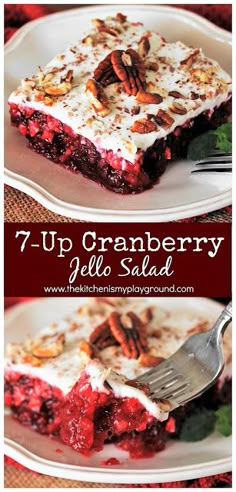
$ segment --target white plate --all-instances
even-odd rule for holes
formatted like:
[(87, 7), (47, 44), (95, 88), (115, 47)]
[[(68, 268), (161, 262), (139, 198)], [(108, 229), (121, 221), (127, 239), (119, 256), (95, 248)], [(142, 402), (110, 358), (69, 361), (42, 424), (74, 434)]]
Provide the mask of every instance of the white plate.
[[(141, 194), (134, 196), (122, 196), (113, 193), (77, 174), (72, 173), (36, 154), (27, 148), (25, 139), (14, 128), (10, 127), (6, 101), (5, 120), (5, 183), (17, 188), (33, 197), (46, 207), (55, 212), (76, 219), (95, 221), (132, 222), (163, 222), (191, 217), (218, 209), (231, 204), (231, 176), (225, 174), (215, 175), (211, 173), (202, 175), (191, 175), (192, 162), (182, 161), (171, 164), (157, 186)], [(5, 95), (6, 99), (22, 78), (35, 72), (37, 65), (42, 66), (61, 50), (78, 38), (90, 25), (91, 18), (100, 17), (116, 12), (119, 7), (110, 5), (87, 8), (81, 8), (51, 15), (27, 24), (18, 31), (8, 43), (6, 48), (5, 71), (6, 76)], [(130, 19), (143, 22), (146, 27), (160, 32), (170, 41), (181, 40), (187, 44), (202, 47), (207, 55), (217, 60), (229, 73), (231, 69), (231, 34), (215, 26), (199, 16), (183, 10), (164, 6), (122, 6), (122, 10)]]
[[(169, 440), (166, 449), (150, 459), (131, 460), (125, 452), (112, 445), (106, 445), (101, 452), (92, 454), (89, 458), (84, 457), (70, 448), (57, 441), (41, 435), (21, 425), (6, 414), (5, 421), (5, 453), (22, 464), (38, 472), (58, 477), (93, 482), (116, 483), (156, 483), (179, 480), (192, 479), (224, 472), (231, 471), (231, 437), (226, 438), (215, 433), (203, 441), (195, 443), (188, 443)], [(27, 334), (31, 333), (33, 335), (45, 325), (58, 320), (63, 316), (67, 315), (80, 304), (84, 302), (84, 299), (68, 298), (45, 298), (15, 306), (6, 312), (5, 331), (5, 342), (24, 340)], [(211, 319), (217, 318), (222, 309), (221, 305), (205, 298), (188, 298), (187, 303), (185, 298), (153, 298), (153, 302), (167, 309), (185, 309), (207, 316)], [(101, 461), (107, 459), (113, 455), (121, 461), (120, 465), (111, 467), (101, 465)], [(64, 453), (56, 453), (57, 448), (61, 449)]]

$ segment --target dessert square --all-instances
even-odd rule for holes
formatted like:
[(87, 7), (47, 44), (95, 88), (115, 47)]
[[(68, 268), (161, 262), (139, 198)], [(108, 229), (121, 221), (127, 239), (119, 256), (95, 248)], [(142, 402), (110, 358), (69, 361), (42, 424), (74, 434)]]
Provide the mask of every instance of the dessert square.
[(201, 49), (189, 47), (180, 42), (168, 43), (160, 34), (146, 30), (141, 23), (128, 21), (122, 13), (104, 20), (94, 18), (92, 30), (79, 41), (58, 55), (43, 69), (39, 67), (38, 73), (23, 80), (20, 87), (12, 93), (9, 99), (11, 121), (28, 140), (30, 148), (59, 164), (73, 171), (77, 171), (117, 193), (138, 193), (153, 186), (164, 171), (168, 161), (185, 157), (189, 142), (192, 138), (209, 129), (217, 127), (226, 121), (231, 111), (231, 78), (217, 63), (206, 57)]
[[(112, 442), (129, 452), (132, 458), (149, 457), (164, 448), (169, 435), (177, 432), (189, 407), (171, 412), (171, 404), (165, 400), (152, 400), (148, 386), (137, 382), (136, 378), (174, 353), (188, 336), (208, 329), (210, 321), (201, 316), (184, 312), (167, 312), (146, 300), (100, 298), (89, 301), (68, 317), (43, 329), (35, 338), (29, 338), (23, 343), (11, 343), (7, 348), (5, 367), (5, 403), (20, 422), (43, 434), (56, 437), (77, 451), (85, 455), (101, 450), (106, 443)], [(230, 358), (230, 346), (225, 337), (226, 360)], [(191, 401), (190, 408), (195, 404)]]

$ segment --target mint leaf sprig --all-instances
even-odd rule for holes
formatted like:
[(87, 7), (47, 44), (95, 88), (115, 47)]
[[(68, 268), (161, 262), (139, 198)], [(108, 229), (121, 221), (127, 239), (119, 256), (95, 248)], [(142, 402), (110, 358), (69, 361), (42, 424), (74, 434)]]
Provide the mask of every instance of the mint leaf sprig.
[(204, 408), (199, 409), (198, 411), (188, 416), (185, 420), (181, 429), (180, 436), (179, 435), (180, 440), (187, 442), (196, 442), (202, 440), (211, 434), (215, 430), (225, 437), (231, 435), (232, 431), (232, 405), (224, 405), (215, 411)]
[(210, 152), (217, 149), (223, 152), (232, 152), (232, 123), (224, 123), (219, 127), (215, 130), (211, 130), (193, 139), (189, 145), (188, 150), (187, 157), (191, 160), (200, 160), (204, 159), (209, 156)]

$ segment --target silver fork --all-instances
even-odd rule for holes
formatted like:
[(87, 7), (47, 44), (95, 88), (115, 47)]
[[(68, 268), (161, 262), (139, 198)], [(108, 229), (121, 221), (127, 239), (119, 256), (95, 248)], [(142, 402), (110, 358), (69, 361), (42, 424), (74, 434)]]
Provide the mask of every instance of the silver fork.
[(230, 153), (224, 153), (216, 150), (211, 152), (211, 153), (206, 159), (197, 161), (195, 164), (195, 168), (191, 171), (192, 175), (193, 173), (214, 172), (232, 172), (232, 154)]
[(224, 357), (222, 347), (222, 337), (226, 328), (232, 320), (232, 303), (230, 302), (222, 312), (212, 329), (206, 332), (191, 336), (174, 354), (155, 368), (148, 371), (136, 379), (139, 381), (148, 384), (150, 388), (152, 398), (167, 400), (171, 405), (171, 410), (176, 408), (199, 396), (215, 383), (222, 371), (224, 366)]

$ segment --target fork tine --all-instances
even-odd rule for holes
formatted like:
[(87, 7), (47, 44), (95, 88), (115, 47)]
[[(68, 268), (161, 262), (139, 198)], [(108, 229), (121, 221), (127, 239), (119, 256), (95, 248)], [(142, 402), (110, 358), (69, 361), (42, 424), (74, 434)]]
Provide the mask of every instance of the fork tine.
[(171, 388), (165, 391), (158, 391), (158, 393), (156, 393), (156, 397), (160, 399), (166, 399), (171, 401), (171, 400), (181, 396), (182, 395), (186, 393), (186, 391), (190, 385), (185, 383), (180, 386), (178, 386), (174, 389)]
[(155, 381), (152, 385), (153, 391), (155, 391), (158, 389), (160, 390), (158, 391), (162, 391), (166, 388), (168, 388), (176, 383), (182, 379), (184, 379), (180, 377), (176, 374), (170, 379), (167, 375), (163, 380)]
[(155, 367), (138, 378), (140, 380), (138, 381), (143, 381), (151, 383), (154, 381), (155, 382), (159, 380), (167, 375), (169, 375), (175, 370), (164, 363), (162, 369), (161, 366), (163, 364), (160, 364), (160, 369), (158, 366), (158, 369)]
[(191, 171), (191, 174), (200, 173), (214, 172), (217, 173), (231, 173), (232, 171), (232, 165), (231, 167), (216, 169), (218, 168), (206, 168), (196, 169)]
[(209, 156), (220, 156), (222, 157), (227, 156), (231, 156), (232, 158), (232, 152), (223, 152), (219, 150), (212, 150), (209, 154)]
[[(218, 163), (222, 164), (225, 163), (232, 162), (232, 156), (212, 156), (210, 157), (206, 157), (208, 158), (199, 161), (200, 164), (207, 163), (213, 163), (217, 164)], [(198, 165), (197, 163), (196, 165)]]

